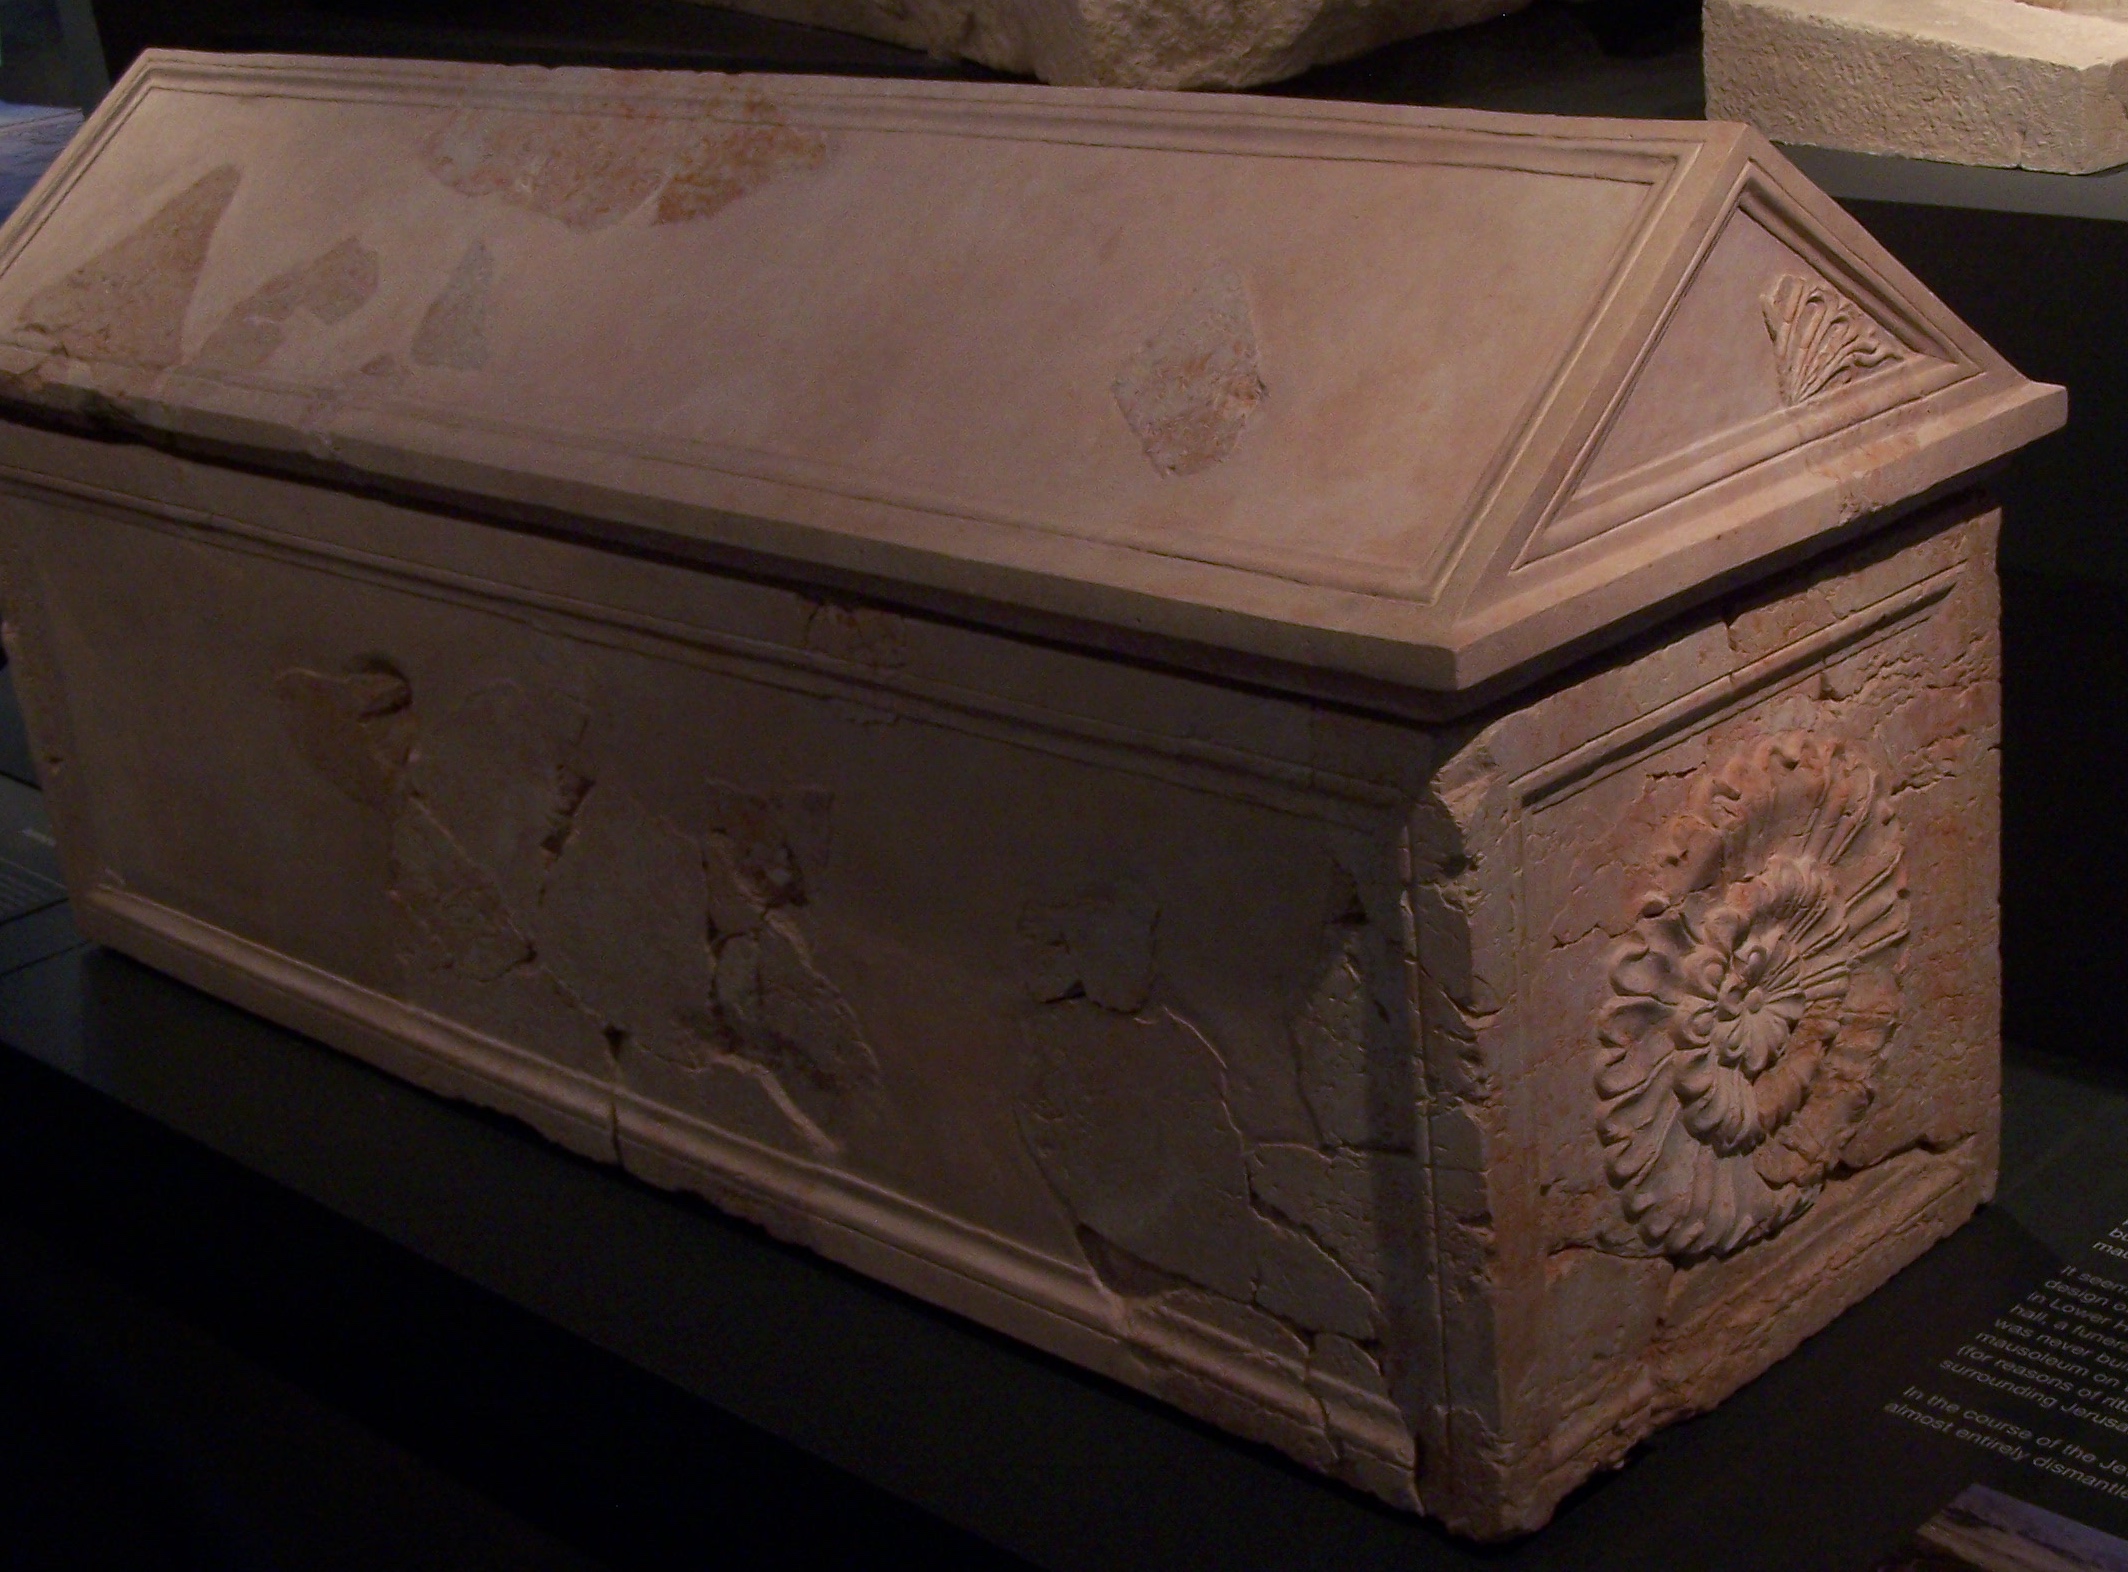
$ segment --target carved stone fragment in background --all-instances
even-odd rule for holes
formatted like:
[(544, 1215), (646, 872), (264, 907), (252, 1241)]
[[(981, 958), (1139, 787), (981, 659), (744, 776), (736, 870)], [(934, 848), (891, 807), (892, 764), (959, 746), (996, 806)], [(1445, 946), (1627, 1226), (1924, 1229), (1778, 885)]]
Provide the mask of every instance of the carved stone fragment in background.
[(1764, 318), (1775, 349), (1776, 368), (1783, 402), (1793, 407), (1829, 389), (1841, 386), (1865, 371), (1897, 361), (1903, 353), (1858, 305), (1826, 284), (1787, 273), (1774, 281), (1762, 298)]
[(1241, 87), (1274, 81), (1411, 36), (1483, 21), (1519, 10), (1530, 0), (1168, 0), (1153, 5), (1137, 0), (729, 0), (734, 9), (883, 39), (938, 55), (956, 55), (1051, 83), (1143, 88)]

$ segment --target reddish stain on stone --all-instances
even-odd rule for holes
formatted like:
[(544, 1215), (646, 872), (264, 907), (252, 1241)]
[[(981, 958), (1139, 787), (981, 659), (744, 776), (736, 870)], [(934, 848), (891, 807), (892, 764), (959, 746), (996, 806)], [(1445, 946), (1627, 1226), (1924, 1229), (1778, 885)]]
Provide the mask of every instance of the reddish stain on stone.
[(787, 172), (819, 166), (829, 151), (824, 136), (784, 125), (770, 101), (756, 94), (743, 104), (745, 118), (735, 121), (630, 113), (624, 105), (559, 116), (481, 109), (462, 110), (432, 136), (424, 149), (426, 167), (441, 183), (469, 197), (490, 196), (588, 232), (625, 220), (656, 195), (655, 223), (671, 223), (709, 216)]
[(329, 325), (349, 317), (373, 296), (379, 281), (378, 255), (350, 236), (309, 262), (277, 275), (232, 309), (200, 349), (197, 364), (216, 369), (252, 369), (264, 364), (279, 347), (284, 337), (284, 325), (300, 310)]
[(789, 173), (820, 167), (827, 157), (827, 140), (817, 132), (796, 130), (779, 122), (766, 121), (716, 127), (703, 135), (682, 157), (659, 197), (654, 222), (663, 224), (709, 217), (749, 193)]
[(470, 197), (496, 196), (508, 203), (586, 231), (600, 230), (626, 217), (650, 197), (664, 178), (663, 162), (646, 143), (654, 139), (658, 123), (588, 114), (541, 115), (481, 109), (461, 111), (429, 141), (425, 151), (428, 170), (448, 187)]
[(121, 362), (155, 368), (168, 367), (179, 360), (184, 319), (205, 262), (211, 238), (238, 185), (241, 173), (235, 165), (222, 165), (204, 175), (166, 203), (142, 225), (28, 301), (19, 318), (22, 329), (48, 337), (60, 353), (76, 360)]

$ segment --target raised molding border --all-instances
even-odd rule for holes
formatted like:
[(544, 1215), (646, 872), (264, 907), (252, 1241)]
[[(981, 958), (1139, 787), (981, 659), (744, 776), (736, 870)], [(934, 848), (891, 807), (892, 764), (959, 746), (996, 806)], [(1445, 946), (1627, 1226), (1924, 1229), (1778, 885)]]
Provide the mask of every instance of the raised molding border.
[(104, 884), (75, 899), (82, 932), (198, 987), (435, 1092), (503, 1111), (580, 1154), (609, 1162), (664, 1188), (693, 1188), (770, 1232), (1034, 1346), (1216, 1420), (1219, 1403), (1193, 1399), (1187, 1383), (1162, 1382), (1162, 1366), (1173, 1366), (1249, 1407), (1313, 1431), (1375, 1462), (1408, 1471), (1412, 1465), (1410, 1435), (1385, 1404), (1254, 1346), (1229, 1348), (1206, 1328), (1166, 1315), (1137, 1326), (1085, 1268), (1025, 1248), (863, 1179), (730, 1134), (288, 957), (138, 894)]

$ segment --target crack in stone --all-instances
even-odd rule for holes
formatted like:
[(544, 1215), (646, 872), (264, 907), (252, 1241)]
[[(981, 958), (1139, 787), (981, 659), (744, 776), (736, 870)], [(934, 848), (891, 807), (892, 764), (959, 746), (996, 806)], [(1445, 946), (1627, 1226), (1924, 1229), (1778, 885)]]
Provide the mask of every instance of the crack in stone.
[(290, 740), (310, 766), (354, 801), (383, 813), (391, 828), (389, 898), (410, 936), (399, 957), (408, 977), (457, 978), (479, 990), (521, 989), (511, 997), (446, 991), (429, 1002), (451, 1013), (474, 1010), (480, 1030), (534, 1033), (561, 1029), (560, 1011), (612, 1074), (632, 1055), (654, 1056), (678, 1066), (742, 1068), (812, 1151), (835, 1149), (824, 1129), (863, 1116), (880, 1089), (877, 1062), (850, 1005), (819, 970), (792, 913), (805, 902), (804, 862), (826, 857), (828, 794), (801, 790), (766, 799), (708, 782), (711, 830), (691, 837), (575, 761), (589, 714), (575, 699), (496, 681), (474, 690), (439, 720), (417, 716), (410, 683), (382, 657), (365, 659), (341, 677), (294, 667), (274, 681)]

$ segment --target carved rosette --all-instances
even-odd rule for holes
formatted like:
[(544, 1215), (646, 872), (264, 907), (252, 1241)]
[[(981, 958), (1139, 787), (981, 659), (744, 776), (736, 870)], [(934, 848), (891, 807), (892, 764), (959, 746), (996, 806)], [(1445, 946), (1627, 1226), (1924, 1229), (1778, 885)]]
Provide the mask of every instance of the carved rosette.
[(1850, 745), (1796, 732), (1761, 741), (1701, 777), (1670, 831), (1663, 886), (1645, 896), (1634, 927), (1610, 955), (1609, 998), (1600, 1014), (1599, 1134), (1626, 1219), (1645, 1247), (1681, 1258), (1725, 1254), (1772, 1234), (1812, 1205), (1872, 1100), (1872, 1075), (1900, 1014), (1898, 956), (1908, 930), (1902, 830), (1875, 768)]

